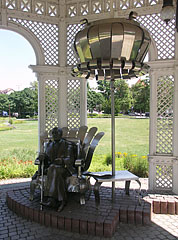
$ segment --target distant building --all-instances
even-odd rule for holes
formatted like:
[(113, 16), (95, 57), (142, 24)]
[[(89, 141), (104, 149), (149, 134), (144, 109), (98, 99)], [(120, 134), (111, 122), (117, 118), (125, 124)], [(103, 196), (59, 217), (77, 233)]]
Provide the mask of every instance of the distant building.
[(8, 95), (12, 93), (12, 92), (16, 92), (11, 88), (8, 88), (4, 90), (0, 90), (0, 94), (8, 94)]

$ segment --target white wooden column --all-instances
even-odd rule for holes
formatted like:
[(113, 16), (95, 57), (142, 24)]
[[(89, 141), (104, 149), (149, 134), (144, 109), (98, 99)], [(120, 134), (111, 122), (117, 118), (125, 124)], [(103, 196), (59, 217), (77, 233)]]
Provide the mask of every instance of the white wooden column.
[(156, 70), (152, 69), (151, 68), (150, 75), (150, 117), (149, 136), (149, 154), (148, 158), (149, 162), (149, 189), (152, 190), (154, 189), (155, 170), (155, 166), (153, 157), (151, 156), (155, 155), (156, 151), (156, 132), (157, 122), (156, 124), (157, 118), (157, 81)]
[(175, 69), (174, 76), (175, 80), (174, 93), (174, 97), (173, 114), (174, 119), (173, 126), (173, 155), (175, 158), (175, 160), (173, 162), (173, 192), (176, 194), (178, 194), (178, 33), (176, 33), (175, 50)]
[(40, 141), (40, 137), (45, 131), (45, 111), (46, 113), (45, 104), (45, 76), (42, 74), (35, 74), (37, 75), (38, 85), (38, 147), (40, 152), (42, 149), (41, 143)]
[(149, 155), (154, 155), (156, 152), (156, 130), (157, 108), (157, 79), (156, 70), (152, 69), (150, 72), (150, 120), (149, 137)]
[(80, 125), (83, 126), (85, 125), (86, 127), (87, 123), (87, 80), (85, 79), (81, 79), (80, 82)]
[(67, 125), (67, 84), (68, 78), (66, 62), (67, 56), (67, 25), (65, 21), (65, 2), (66, 1), (62, 0), (60, 2), (60, 12), (59, 31), (59, 65), (61, 70), (59, 73), (59, 113), (58, 111), (59, 117), (59, 127), (66, 127)]
[(59, 79), (59, 104), (58, 102), (59, 106), (59, 113), (58, 111), (59, 117), (58, 115), (59, 119), (59, 127), (67, 127), (67, 75), (63, 73), (64, 74), (60, 74)]

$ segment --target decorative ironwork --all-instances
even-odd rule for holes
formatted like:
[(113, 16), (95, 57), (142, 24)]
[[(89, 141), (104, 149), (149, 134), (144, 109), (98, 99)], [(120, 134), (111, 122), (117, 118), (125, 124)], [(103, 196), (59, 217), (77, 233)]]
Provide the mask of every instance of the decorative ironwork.
[(157, 137), (156, 152), (160, 154), (172, 154), (172, 148), (173, 128), (173, 101), (174, 81), (174, 77), (170, 75), (171, 76), (168, 76), (160, 77), (157, 82), (157, 133)]
[(58, 127), (58, 107), (59, 103), (58, 89), (59, 85), (57, 80), (46, 80), (45, 83), (45, 100), (46, 118), (46, 129), (44, 130), (50, 131), (52, 128), (57, 127)]
[(46, 23), (33, 21), (29, 20), (14, 18), (9, 18), (9, 21), (17, 23), (21, 25), (31, 31), (39, 40), (44, 51), (45, 59), (45, 64), (52, 65), (58, 65), (58, 53), (59, 55), (58, 46), (58, 39), (59, 31), (58, 26), (54, 24), (50, 24)]
[(67, 116), (68, 114), (67, 122), (68, 128), (78, 128), (80, 125), (80, 80), (68, 80), (67, 93)]

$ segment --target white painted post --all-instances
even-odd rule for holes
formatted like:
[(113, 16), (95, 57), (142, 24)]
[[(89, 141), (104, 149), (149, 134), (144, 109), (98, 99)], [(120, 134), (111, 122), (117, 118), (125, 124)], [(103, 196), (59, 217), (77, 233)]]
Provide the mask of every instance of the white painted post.
[(58, 115), (59, 119), (59, 127), (67, 127), (67, 80), (68, 80), (66, 75), (64, 73), (63, 75), (61, 74), (59, 78), (59, 93), (58, 91), (59, 97), (59, 113), (58, 111), (59, 117)]
[(156, 70), (152, 69), (150, 72), (150, 120), (149, 137), (149, 155), (153, 156), (156, 152), (156, 134), (157, 116), (157, 79)]
[(150, 117), (149, 136), (149, 154), (148, 158), (149, 164), (149, 189), (152, 190), (154, 189), (154, 173), (155, 169), (154, 160), (152, 156), (156, 153), (156, 127), (157, 109), (157, 80), (156, 71), (153, 69), (151, 69), (150, 74)]
[(175, 160), (173, 160), (173, 192), (176, 194), (178, 194), (178, 33), (176, 33), (175, 48), (175, 59), (176, 63), (175, 64), (174, 81), (174, 96), (173, 113), (173, 120), (174, 118), (173, 125), (173, 156), (175, 156)]
[(45, 79), (44, 75), (40, 74), (37, 74), (38, 82), (38, 137), (38, 147), (40, 152), (42, 149), (41, 143), (40, 141), (40, 137), (45, 131), (45, 124), (46, 120), (45, 115), (46, 111), (45, 106)]
[(58, 117), (59, 121), (59, 127), (66, 127), (67, 125), (67, 85), (68, 77), (66, 64), (67, 54), (67, 25), (65, 21), (65, 1), (63, 0), (61, 1), (60, 2), (60, 16), (61, 16), (59, 24), (59, 65), (61, 70), (59, 73), (59, 93), (58, 91), (59, 97), (59, 103), (58, 101), (59, 107)]
[(80, 79), (80, 125), (82, 126), (86, 126), (87, 124), (87, 80), (85, 79)]

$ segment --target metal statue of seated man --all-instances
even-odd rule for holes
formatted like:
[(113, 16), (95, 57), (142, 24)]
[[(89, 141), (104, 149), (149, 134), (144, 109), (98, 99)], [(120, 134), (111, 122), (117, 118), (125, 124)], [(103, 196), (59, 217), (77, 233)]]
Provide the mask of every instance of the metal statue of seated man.
[[(66, 178), (77, 172), (77, 170), (74, 166), (74, 162), (76, 158), (77, 150), (75, 144), (62, 138), (62, 129), (56, 127), (52, 129), (52, 135), (53, 141), (50, 141), (46, 144), (44, 153), (40, 153), (38, 157), (35, 161), (40, 161), (40, 163), (44, 160), (44, 171), (46, 175), (44, 191), (44, 197), (45, 201), (42, 202), (42, 205), (50, 207), (57, 207), (60, 212), (65, 205), (67, 201), (67, 193)], [(32, 178), (33, 182), (41, 173), (37, 172)]]

